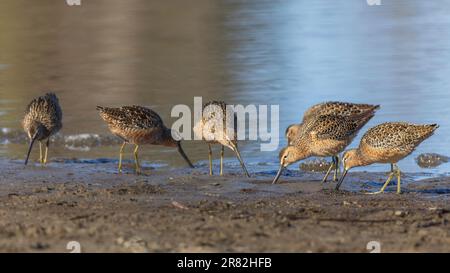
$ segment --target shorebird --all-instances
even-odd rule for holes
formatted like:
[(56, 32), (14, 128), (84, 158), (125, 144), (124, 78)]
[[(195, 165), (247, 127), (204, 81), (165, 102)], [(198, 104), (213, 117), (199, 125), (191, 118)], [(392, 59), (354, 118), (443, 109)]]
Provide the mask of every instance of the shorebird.
[(293, 124), (287, 127), (285, 134), (288, 141), (288, 145), (290, 145), (293, 139), (300, 133), (301, 133), (302, 125), (307, 123), (311, 120), (323, 115), (350, 116), (354, 116), (361, 115), (367, 113), (373, 113), (381, 107), (379, 105), (361, 104), (350, 103), (346, 102), (339, 102), (333, 101), (331, 102), (326, 102), (315, 105), (311, 107), (304, 113), (302, 122), (299, 124)]
[[(362, 115), (366, 113), (374, 113), (381, 107), (378, 105), (364, 104), (360, 104), (345, 102), (331, 101), (317, 104), (313, 106), (306, 110), (303, 116), (302, 122), (299, 124), (293, 124), (287, 127), (285, 134), (288, 141), (288, 145), (291, 145), (293, 140), (297, 137), (302, 134), (304, 130), (303, 128), (305, 124), (314, 119), (320, 116), (325, 115), (331, 115), (347, 117)], [(337, 174), (340, 173), (340, 162), (339, 156), (335, 156), (337, 157), (332, 157), (332, 163), (335, 167), (333, 178), (333, 181), (337, 181)]]
[(133, 105), (134, 106), (123, 106), (119, 108), (113, 108), (97, 106), (101, 117), (107, 123), (109, 128), (112, 133), (122, 139), (123, 143), (120, 149), (118, 171), (122, 173), (122, 161), (124, 149), (127, 143), (135, 145), (134, 154), (136, 174), (141, 174), (141, 169), (138, 156), (138, 152), (139, 146), (144, 144), (161, 145), (171, 147), (177, 147), (178, 151), (192, 169), (194, 167), (183, 150), (180, 141), (176, 140), (172, 137), (172, 130), (165, 126), (161, 118), (157, 113), (150, 109), (145, 107)]
[(339, 190), (340, 187), (350, 169), (356, 167), (369, 165), (375, 163), (389, 163), (394, 167), (385, 183), (380, 190), (371, 194), (382, 193), (396, 175), (397, 179), (397, 193), (401, 193), (401, 172), (396, 163), (413, 152), (418, 145), (433, 134), (435, 130), (439, 127), (437, 124), (425, 125), (418, 125), (401, 122), (391, 122), (381, 124), (370, 129), (363, 137), (358, 148), (350, 150), (344, 153), (343, 160), (344, 168), (344, 172), (337, 185), (335, 190)]
[(323, 115), (311, 120), (302, 125), (302, 133), (297, 135), (292, 141), (292, 144), (282, 149), (279, 154), (280, 164), (279, 170), (273, 182), (274, 185), (281, 175), (283, 169), (289, 165), (298, 161), (312, 156), (325, 157), (331, 156), (333, 161), (321, 183), (325, 183), (333, 167), (337, 173), (337, 155), (345, 149), (351, 142), (357, 134), (360, 129), (374, 116), (374, 112), (366, 112), (361, 115), (349, 116)]
[[(36, 140), (39, 141), (40, 153), (40, 163), (44, 166), (47, 162), (49, 143), (50, 137), (58, 132), (62, 127), (62, 111), (57, 96), (53, 93), (48, 93), (43, 96), (38, 97), (32, 100), (26, 108), (25, 114), (22, 125), (30, 140), (29, 148), (26, 156), (25, 165), (27, 165), (32, 148)], [(45, 154), (42, 153), (42, 142), (45, 141)]]
[(203, 107), (203, 112), (202, 119), (193, 127), (194, 134), (199, 138), (203, 140), (208, 144), (209, 154), (208, 153), (209, 161), (209, 174), (213, 176), (212, 159), (212, 144), (221, 144), (220, 172), (220, 175), (223, 175), (223, 167), (224, 147), (227, 147), (234, 151), (246, 176), (250, 178), (250, 176), (241, 157), (237, 143), (237, 117), (235, 113), (226, 108), (226, 103), (222, 101), (212, 101), (207, 103)]

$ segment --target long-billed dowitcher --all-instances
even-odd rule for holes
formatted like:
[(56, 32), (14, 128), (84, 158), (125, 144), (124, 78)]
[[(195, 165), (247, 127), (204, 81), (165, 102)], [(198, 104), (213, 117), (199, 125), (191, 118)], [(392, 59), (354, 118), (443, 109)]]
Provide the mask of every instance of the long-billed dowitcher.
[[(29, 148), (26, 156), (25, 165), (27, 165), (32, 148), (35, 141), (39, 141), (40, 153), (40, 162), (43, 166), (47, 163), (48, 149), (51, 136), (57, 133), (62, 127), (62, 111), (57, 96), (53, 93), (48, 93), (43, 96), (38, 97), (32, 100), (26, 109), (25, 116), (22, 122), (23, 127), (30, 140)], [(42, 142), (45, 141), (45, 156), (42, 152)]]
[(161, 145), (171, 147), (177, 147), (178, 151), (192, 169), (194, 167), (183, 150), (180, 141), (176, 140), (172, 137), (172, 130), (166, 127), (158, 114), (149, 108), (134, 105), (132, 106), (123, 106), (119, 108), (113, 108), (97, 106), (101, 116), (107, 123), (111, 132), (123, 140), (123, 143), (120, 149), (118, 172), (122, 173), (122, 160), (124, 147), (127, 143), (135, 145), (134, 154), (136, 173), (141, 174), (141, 169), (138, 156), (139, 145), (149, 144), (156, 145)]
[(326, 102), (315, 105), (306, 110), (303, 116), (302, 122), (299, 124), (293, 124), (287, 127), (285, 135), (288, 141), (288, 145), (290, 145), (293, 139), (300, 133), (301, 133), (302, 125), (308, 123), (308, 121), (323, 115), (349, 116), (362, 115), (366, 113), (373, 113), (381, 107), (378, 105), (364, 104), (360, 104), (344, 102), (330, 101), (332, 102)]
[(413, 152), (418, 145), (433, 134), (435, 130), (439, 127), (437, 124), (425, 125), (418, 125), (401, 122), (391, 122), (378, 125), (368, 130), (361, 140), (359, 147), (345, 152), (343, 158), (344, 172), (337, 185), (335, 190), (339, 189), (345, 177), (350, 169), (356, 167), (369, 165), (375, 163), (389, 163), (394, 167), (385, 183), (379, 191), (372, 193), (375, 194), (382, 193), (389, 184), (393, 177), (397, 175), (397, 193), (401, 193), (401, 172), (396, 163)]
[[(241, 157), (237, 143), (237, 115), (226, 108), (226, 103), (222, 101), (211, 101), (203, 105), (203, 112), (202, 119), (194, 126), (193, 130), (195, 135), (207, 142), (209, 150), (209, 174), (213, 176), (212, 157), (212, 150), (211, 145), (216, 144), (221, 144), (220, 172), (220, 175), (223, 175), (223, 167), (224, 147), (227, 147), (234, 151), (246, 176), (250, 178), (250, 176)], [(233, 119), (229, 118), (233, 116)]]
[(312, 119), (302, 126), (302, 133), (297, 135), (292, 141), (292, 144), (282, 149), (279, 154), (280, 164), (279, 170), (273, 182), (276, 183), (280, 176), (284, 168), (291, 164), (303, 159), (313, 156), (324, 157), (330, 156), (334, 158), (331, 165), (322, 181), (325, 182), (334, 167), (337, 173), (336, 167), (337, 163), (336, 161), (337, 155), (345, 149), (351, 142), (357, 134), (360, 129), (375, 115), (372, 111), (361, 115), (348, 117), (344, 116), (328, 115), (320, 116), (314, 119)]

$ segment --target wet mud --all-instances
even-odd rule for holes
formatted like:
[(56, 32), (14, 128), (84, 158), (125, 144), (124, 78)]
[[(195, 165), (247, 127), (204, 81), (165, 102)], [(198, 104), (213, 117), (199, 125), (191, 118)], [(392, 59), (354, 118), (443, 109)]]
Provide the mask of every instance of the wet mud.
[(403, 187), (404, 193), (400, 195), (395, 194), (395, 185), (388, 187), (387, 193), (379, 195), (367, 195), (363, 192), (379, 190), (386, 177), (386, 173), (350, 173), (340, 192), (333, 191), (335, 183), (319, 184), (322, 174), (291, 171), (281, 178), (278, 185), (271, 185), (274, 173), (268, 172), (253, 174), (253, 178), (244, 178), (238, 168), (229, 170), (224, 176), (208, 177), (206, 168), (202, 167), (193, 170), (146, 168), (145, 175), (137, 176), (133, 174), (131, 162), (126, 165), (126, 173), (118, 175), (115, 163), (52, 163), (45, 168), (35, 165), (24, 167), (20, 161), (0, 160), (0, 252), (70, 252), (66, 248), (68, 241), (80, 242), (82, 252), (242, 252), (368, 252), (367, 245), (371, 240), (380, 242), (382, 252), (450, 252), (450, 228), (449, 179), (405, 174)]

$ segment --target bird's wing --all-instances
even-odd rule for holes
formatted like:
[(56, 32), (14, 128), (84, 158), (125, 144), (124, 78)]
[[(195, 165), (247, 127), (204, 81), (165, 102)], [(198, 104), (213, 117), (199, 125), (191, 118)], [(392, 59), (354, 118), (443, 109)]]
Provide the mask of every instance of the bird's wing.
[(372, 147), (377, 148), (393, 149), (396, 148), (413, 149), (422, 141), (432, 135), (434, 131), (438, 126), (434, 124), (428, 125), (415, 125), (402, 122), (397, 122), (393, 123), (384, 123), (370, 129), (363, 137), (361, 142)]
[(339, 116), (329, 115), (327, 116), (320, 116), (309, 129), (309, 133), (315, 138), (323, 140), (325, 139), (340, 140), (344, 140), (353, 135), (360, 129), (360, 125), (358, 121), (348, 118)]
[(150, 109), (145, 107), (139, 106), (124, 106), (119, 108), (111, 108), (103, 107), (101, 110), (102, 116), (108, 123), (123, 127), (130, 127), (138, 129), (148, 129), (163, 126), (163, 122), (161, 118), (157, 113)]

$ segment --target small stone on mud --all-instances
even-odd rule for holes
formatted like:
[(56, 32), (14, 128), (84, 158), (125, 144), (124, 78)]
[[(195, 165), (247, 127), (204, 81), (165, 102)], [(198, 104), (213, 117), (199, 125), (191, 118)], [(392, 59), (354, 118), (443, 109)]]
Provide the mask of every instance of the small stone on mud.
[(244, 188), (240, 190), (242, 193), (250, 193), (255, 192), (255, 190), (251, 188)]
[(397, 216), (402, 217), (406, 215), (406, 212), (398, 210), (396, 211), (395, 211), (394, 215)]
[(129, 251), (133, 253), (147, 253), (149, 252), (148, 245), (147, 241), (146, 241), (139, 237), (134, 237), (127, 239), (122, 238), (124, 237), (120, 237), (116, 239), (116, 243)]
[(36, 243), (31, 244), (31, 247), (32, 249), (41, 250), (49, 248), (49, 245), (45, 243), (38, 242)]
[(175, 207), (179, 209), (187, 210), (190, 209), (186, 206), (176, 201), (172, 201), (172, 205)]
[(124, 238), (123, 237), (119, 237), (116, 239), (116, 243), (119, 245), (122, 245), (124, 241)]

